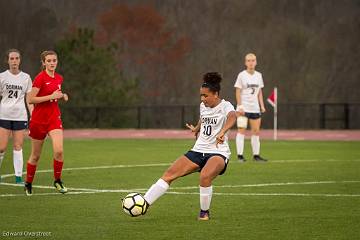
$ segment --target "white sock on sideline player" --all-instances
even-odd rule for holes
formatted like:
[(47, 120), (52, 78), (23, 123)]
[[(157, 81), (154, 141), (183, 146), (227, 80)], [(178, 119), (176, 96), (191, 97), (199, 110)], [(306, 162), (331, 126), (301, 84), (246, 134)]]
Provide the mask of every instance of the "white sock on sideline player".
[(236, 141), (237, 155), (243, 155), (244, 147), (244, 141), (245, 135), (242, 134), (238, 132), (236, 136)]
[(160, 178), (156, 183), (151, 186), (149, 190), (145, 193), (144, 197), (147, 202), (151, 205), (168, 190), (169, 186), (169, 185), (167, 182)]
[(211, 202), (211, 201), (213, 190), (212, 186), (208, 187), (201, 187), (200, 185), (200, 206), (201, 210), (205, 211), (209, 210)]
[(253, 154), (254, 155), (259, 155), (260, 151), (260, 143), (259, 136), (257, 135), (252, 135), (251, 138), (251, 143)]
[(22, 149), (18, 151), (17, 150), (13, 150), (13, 162), (15, 174), (15, 176), (20, 177), (22, 176), (23, 168), (23, 153)]

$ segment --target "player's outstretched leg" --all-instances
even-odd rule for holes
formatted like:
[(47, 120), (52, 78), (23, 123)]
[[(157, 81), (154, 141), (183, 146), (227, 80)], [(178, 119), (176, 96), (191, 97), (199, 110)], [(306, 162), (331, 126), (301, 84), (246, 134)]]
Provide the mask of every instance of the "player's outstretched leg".
[(200, 168), (199, 167), (199, 166), (191, 161), (186, 157), (182, 156), (176, 160), (165, 172), (161, 178), (154, 184), (151, 186), (149, 190), (145, 193), (144, 198), (149, 205), (151, 205), (166, 192), (170, 185), (172, 181), (173, 181), (180, 177), (184, 176), (193, 172)]

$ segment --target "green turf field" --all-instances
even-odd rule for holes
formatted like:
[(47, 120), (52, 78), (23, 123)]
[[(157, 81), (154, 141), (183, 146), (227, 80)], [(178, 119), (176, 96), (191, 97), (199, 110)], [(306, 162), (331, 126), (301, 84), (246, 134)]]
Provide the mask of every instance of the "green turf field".
[[(131, 218), (122, 212), (120, 198), (127, 194), (120, 191), (130, 189), (146, 189), (160, 177), (162, 173), (172, 161), (191, 147), (194, 142), (189, 140), (65, 140), (65, 168), (76, 168), (63, 172), (63, 179), (67, 187), (74, 189), (67, 195), (56, 194), (52, 188), (35, 188), (33, 197), (25, 197), (22, 187), (0, 185), (0, 239), (21, 239), (21, 237), (5, 237), (11, 232), (51, 232), (50, 236), (41, 237), (40, 239), (215, 239), (325, 239), (360, 239), (360, 142), (332, 142), (262, 141), (262, 153), (272, 160), (265, 164), (249, 162), (242, 164), (237, 163), (233, 154), (227, 173), (214, 181), (214, 193), (211, 211), (211, 220), (207, 222), (197, 222), (199, 208), (198, 185), (198, 173), (178, 180), (173, 184), (171, 189), (151, 207), (146, 215), (138, 218)], [(50, 145), (47, 141), (38, 169), (45, 170), (52, 168)], [(43, 187), (52, 186), (52, 172), (37, 172), (34, 183)], [(12, 164), (8, 153), (0, 171), (2, 175), (13, 173)], [(29, 140), (24, 149), (26, 159), (29, 152)], [(2, 179), (7, 183), (13, 183), (13, 176)], [(246, 152), (250, 153), (250, 144), (246, 141)], [(101, 192), (97, 190), (118, 190), (111, 192)]]

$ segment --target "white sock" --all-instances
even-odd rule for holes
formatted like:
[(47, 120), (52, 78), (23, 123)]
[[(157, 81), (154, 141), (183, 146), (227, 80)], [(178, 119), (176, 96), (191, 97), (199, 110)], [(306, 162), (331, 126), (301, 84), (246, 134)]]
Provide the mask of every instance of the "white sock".
[(156, 183), (151, 186), (149, 190), (145, 193), (144, 197), (147, 202), (151, 205), (160, 197), (166, 192), (169, 187), (169, 185), (167, 182), (160, 178)]
[(13, 163), (15, 172), (15, 176), (20, 177), (22, 176), (23, 168), (23, 153), (22, 149), (18, 151), (17, 150), (13, 150)]
[(252, 147), (253, 155), (259, 155), (260, 153), (260, 143), (259, 136), (255, 135), (252, 135), (251, 138), (251, 143)]
[(239, 155), (243, 155), (244, 145), (244, 141), (245, 135), (241, 134), (242, 133), (237, 133), (236, 137), (236, 141), (237, 153)]
[(5, 153), (6, 152), (0, 152), (0, 167), (1, 167), (3, 159), (4, 159)]
[(212, 186), (208, 187), (201, 187), (200, 185), (200, 206), (201, 210), (205, 211), (209, 210), (211, 202), (211, 201), (213, 190)]

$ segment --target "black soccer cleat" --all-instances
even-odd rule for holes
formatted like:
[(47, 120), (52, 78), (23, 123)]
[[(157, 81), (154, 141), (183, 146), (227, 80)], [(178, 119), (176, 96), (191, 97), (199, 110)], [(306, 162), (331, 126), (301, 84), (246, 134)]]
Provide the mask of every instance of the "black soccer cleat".
[(263, 158), (259, 155), (254, 155), (253, 158), (254, 161), (259, 162), (267, 162), (268, 160)]
[(210, 219), (210, 215), (209, 210), (203, 211), (205, 210), (201, 210), (199, 215), (198, 220), (203, 221), (208, 221)]
[(26, 182), (24, 187), (25, 193), (27, 196), (31, 196), (32, 194), (32, 183), (30, 183)]
[(246, 160), (243, 155), (238, 155), (238, 161), (241, 163), (245, 163), (246, 161)]
[(67, 188), (64, 186), (63, 182), (59, 179), (60, 180), (55, 180), (54, 182), (54, 186), (56, 190), (60, 193), (64, 194), (68, 192)]

